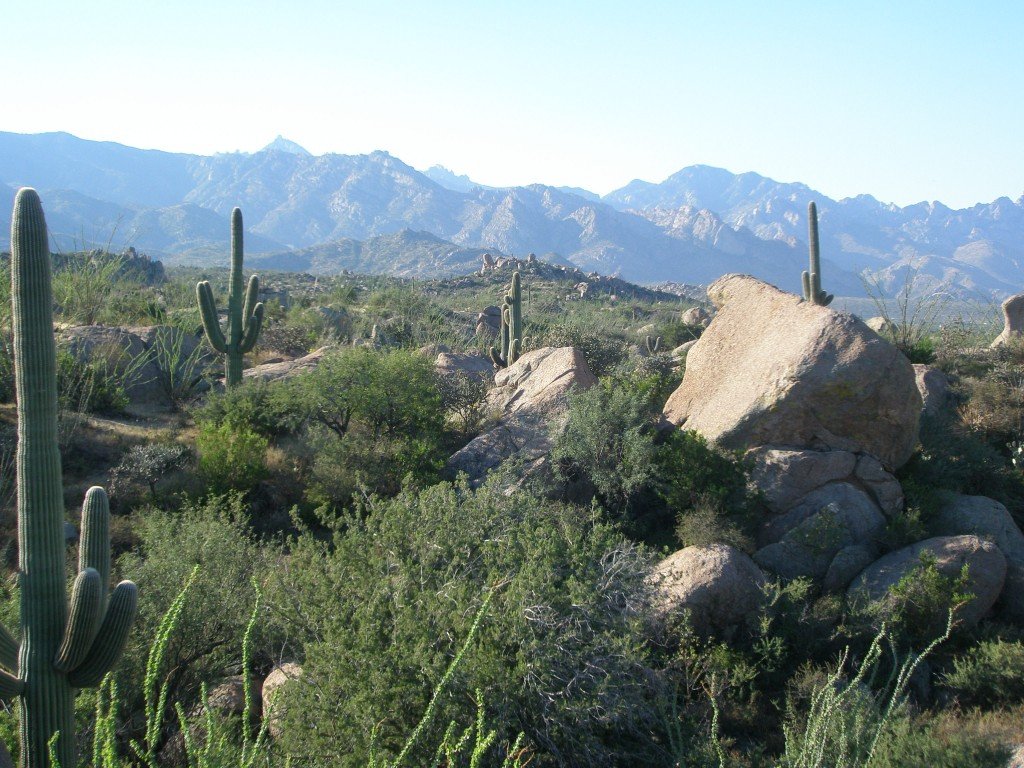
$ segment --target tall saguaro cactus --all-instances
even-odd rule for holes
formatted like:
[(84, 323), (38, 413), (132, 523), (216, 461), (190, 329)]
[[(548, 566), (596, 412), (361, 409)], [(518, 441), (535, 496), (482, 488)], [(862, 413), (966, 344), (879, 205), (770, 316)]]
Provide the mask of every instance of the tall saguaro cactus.
[(496, 368), (505, 368), (516, 362), (522, 351), (523, 330), (522, 309), (522, 295), (520, 273), (517, 271), (513, 273), (511, 284), (504, 298), (502, 306), (502, 318), (500, 336), (500, 349), (491, 346), (490, 355)]
[(833, 295), (826, 293), (821, 287), (820, 255), (816, 203), (810, 202), (808, 206), (809, 252), (810, 270), (802, 272), (803, 298), (810, 303), (826, 307), (833, 299)]
[(259, 287), (258, 275), (251, 276), (243, 297), (242, 265), (243, 261), (243, 230), (241, 209), (236, 207), (232, 210), (231, 227), (231, 269), (229, 281), (228, 312), (226, 333), (221, 330), (216, 304), (209, 281), (202, 281), (197, 284), (197, 298), (207, 339), (214, 350), (226, 356), (226, 386), (232, 387), (241, 383), (242, 377), (243, 356), (253, 348), (261, 330), (264, 308), (262, 302), (257, 302)]
[(79, 567), (68, 604), (66, 593), (63, 489), (57, 435), (57, 394), (55, 342), (53, 333), (51, 271), (47, 231), (41, 203), (34, 189), (19, 190), (12, 215), (12, 304), (18, 425), (17, 466), (17, 504), (19, 545), (20, 643), (3, 626), (0, 631), (0, 694), (20, 696), (21, 768), (49, 768), (49, 742), (57, 736), (56, 753), (62, 767), (78, 765), (74, 724), (74, 688), (97, 686), (121, 655), (137, 609), (137, 588), (131, 581), (120, 582), (107, 600), (110, 573), (109, 506), (105, 491), (97, 486), (88, 490), (83, 507)]

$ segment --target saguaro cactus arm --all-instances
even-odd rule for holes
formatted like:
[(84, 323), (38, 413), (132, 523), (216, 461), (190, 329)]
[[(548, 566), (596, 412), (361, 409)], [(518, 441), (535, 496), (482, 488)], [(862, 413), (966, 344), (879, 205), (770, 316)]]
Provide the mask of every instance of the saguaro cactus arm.
[(497, 368), (504, 368), (514, 363), (521, 354), (523, 338), (522, 297), (520, 273), (517, 271), (513, 273), (511, 284), (503, 299), (502, 310), (502, 321), (500, 337), (500, 350), (492, 346), (490, 352), (492, 361)]

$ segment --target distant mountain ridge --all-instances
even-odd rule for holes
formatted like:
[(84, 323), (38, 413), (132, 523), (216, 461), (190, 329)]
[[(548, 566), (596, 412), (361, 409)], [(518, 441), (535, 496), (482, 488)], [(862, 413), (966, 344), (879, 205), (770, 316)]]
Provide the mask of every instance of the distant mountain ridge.
[(312, 154), (280, 136), (259, 152), (204, 156), (137, 149), (114, 143), (88, 141), (63, 133), (27, 135), (0, 132), (0, 182), (8, 195), (21, 184), (39, 188), (58, 242), (105, 243), (116, 226), (114, 245), (131, 244), (158, 257), (196, 262), (222, 258), (228, 238), (227, 215), (238, 204), (245, 214), (247, 253), (271, 254), (278, 268), (309, 269), (361, 262), (399, 274), (451, 274), (450, 269), (467, 267), (487, 248), (510, 254), (556, 254), (577, 266), (642, 282), (707, 283), (726, 272), (748, 272), (795, 292), (806, 263), (806, 205), (815, 199), (820, 215), (825, 283), (829, 291), (850, 295), (862, 293), (861, 272), (894, 290), (913, 268), (925, 287), (998, 296), (1019, 291), (1024, 281), (1024, 199), (1003, 198), (960, 210), (925, 203), (901, 208), (864, 195), (835, 202), (804, 184), (777, 182), (754, 173), (735, 174), (707, 166), (686, 167), (659, 184), (637, 180), (601, 198), (584, 190), (539, 184), (506, 188), (486, 187), (438, 166), (422, 173), (382, 150), (365, 155)]

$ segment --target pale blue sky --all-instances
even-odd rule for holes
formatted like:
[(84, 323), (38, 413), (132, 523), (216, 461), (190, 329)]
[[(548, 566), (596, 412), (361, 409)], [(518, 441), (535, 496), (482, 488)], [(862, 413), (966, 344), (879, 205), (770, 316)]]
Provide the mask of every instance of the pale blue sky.
[(829, 2), (601, 2), (424, 0), (420, 2), (236, 2), (232, 0), (10, 2), (0, 11), (0, 130), (23, 132), (65, 130), (88, 139), (112, 140), (134, 146), (200, 153), (258, 149), (280, 133), (317, 153), (385, 150), (418, 168), (439, 163), (489, 185), (544, 183), (582, 186), (603, 194), (636, 178), (659, 181), (684, 166), (700, 163), (804, 182), (835, 198), (866, 193), (899, 205), (934, 198), (956, 207), (1024, 193), (1024, 2)]

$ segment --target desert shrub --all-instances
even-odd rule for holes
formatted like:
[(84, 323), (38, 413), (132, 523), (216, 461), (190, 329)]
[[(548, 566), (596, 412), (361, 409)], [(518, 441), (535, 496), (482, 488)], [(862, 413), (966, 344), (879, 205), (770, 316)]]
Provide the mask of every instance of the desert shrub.
[(968, 495), (985, 495), (1000, 501), (1019, 518), (1024, 511), (1024, 476), (1013, 470), (1000, 450), (948, 419), (926, 417), (922, 418), (920, 432), (921, 448), (897, 474), (906, 495), (908, 507), (919, 507), (924, 523), (935, 512), (948, 493), (960, 493)]
[(116, 414), (122, 411), (129, 403), (123, 387), (117, 377), (101, 361), (91, 362), (82, 362), (67, 350), (59, 350), (57, 357), (57, 381), (59, 406), (61, 410), (85, 413), (95, 413)]
[(110, 493), (116, 496), (130, 492), (133, 485), (145, 485), (149, 489), (152, 501), (157, 501), (156, 484), (168, 475), (189, 465), (192, 458), (191, 451), (184, 446), (174, 443), (152, 443), (150, 444), (133, 446), (118, 465), (110, 472)]
[(891, 588), (883, 599), (868, 603), (861, 595), (854, 595), (853, 611), (857, 619), (862, 618), (877, 628), (884, 628), (895, 643), (908, 647), (922, 647), (943, 633), (951, 613), (969, 600), (972, 596), (968, 589), (967, 565), (956, 576), (947, 576), (938, 569), (935, 556), (923, 551), (918, 562)]
[(253, 487), (266, 476), (266, 455), (268, 440), (248, 427), (225, 422), (219, 426), (211, 421), (200, 426), (196, 439), (196, 445), (199, 456), (198, 466), (200, 473), (212, 492), (223, 493), (232, 490), (246, 491)]
[(570, 395), (567, 422), (557, 438), (550, 454), (556, 477), (564, 481), (576, 483), (583, 481), (591, 486), (604, 506), (618, 515), (627, 512), (633, 500), (652, 478), (654, 453), (653, 426), (647, 412), (645, 399), (633, 391), (613, 386), (605, 380), (600, 385)]
[(488, 381), (478, 376), (459, 370), (454, 370), (438, 376), (438, 386), (442, 407), (454, 420), (456, 428), (464, 436), (476, 435), (487, 417), (485, 399), (488, 389)]
[(376, 437), (362, 429), (351, 430), (342, 441), (323, 427), (311, 429), (307, 436), (312, 458), (307, 484), (306, 498), (313, 503), (338, 508), (350, 505), (353, 496), (362, 491), (388, 496), (398, 493), (406, 479), (419, 485), (437, 481), (444, 457), (434, 441), (400, 436), (390, 437)]
[(154, 336), (151, 349), (152, 359), (158, 371), (157, 380), (173, 405), (177, 407), (182, 407), (193, 401), (213, 376), (209, 368), (210, 352), (204, 339), (193, 345), (183, 329), (172, 326), (160, 329)]
[(267, 438), (279, 437), (297, 429), (302, 419), (301, 415), (296, 413), (293, 403), (285, 392), (285, 385), (277, 382), (268, 382), (258, 379), (244, 379), (240, 385), (208, 395), (192, 412), (197, 424), (213, 423), (217, 426), (228, 424), (235, 428), (247, 428)]
[(572, 346), (581, 353), (593, 373), (599, 377), (612, 374), (617, 366), (625, 359), (626, 353), (622, 340), (610, 338), (605, 334), (586, 328), (574, 321), (570, 321), (552, 327), (543, 338), (543, 345), (557, 347)]
[(723, 513), (720, 503), (711, 497), (704, 496), (697, 498), (691, 507), (678, 515), (676, 533), (679, 543), (682, 547), (697, 546), (707, 546), (718, 543), (727, 544), (751, 553), (755, 548), (752, 537), (736, 520)]
[[(291, 545), (292, 556), (276, 573), (268, 598), (283, 625), (302, 649), (304, 683), (284, 691), (284, 746), (302, 765), (361, 766), (366, 762), (369, 735), (376, 726), (379, 748), (392, 755), (415, 723), (473, 621), (485, 593), (494, 588), (493, 603), (475, 642), (438, 703), (438, 722), (471, 717), (477, 689), (487, 701), (487, 716), (504, 742), (521, 731), (538, 753), (535, 765), (595, 766), (653, 764), (660, 752), (649, 736), (655, 718), (645, 679), (645, 643), (639, 630), (646, 603), (645, 556), (592, 513), (529, 496), (525, 490), (509, 498), (493, 483), (474, 491), (463, 485), (442, 484), (418, 492), (408, 490), (389, 500), (374, 498), (341, 524), (329, 544), (305, 534)], [(416, 752), (410, 763), (426, 764), (430, 758)], [(438, 733), (427, 733), (424, 740), (435, 743)]]
[[(198, 566), (189, 601), (167, 648), (167, 680), (170, 687), (170, 704), (181, 700), (189, 711), (203, 682), (213, 682), (237, 670), (242, 637), (255, 601), (253, 577), (264, 578), (270, 566), (270, 555), (253, 541), (246, 525), (245, 506), (240, 495), (232, 494), (188, 505), (176, 513), (146, 508), (136, 519), (135, 530), (140, 539), (139, 549), (120, 558), (117, 566), (124, 576), (135, 581), (144, 597), (128, 649), (117, 669), (120, 690), (125, 698), (121, 709), (130, 713), (140, 711), (146, 660), (158, 625), (196, 566)], [(258, 633), (261, 648), (268, 648), (265, 630)]]
[(952, 669), (942, 675), (941, 684), (953, 693), (958, 703), (965, 707), (976, 706), (988, 708), (1020, 702), (1024, 697), (1024, 644), (1018, 641), (1011, 642), (998, 640), (984, 640), (953, 661)]
[(962, 768), (968, 766), (975, 768), (1004, 768), (1008, 765), (1011, 749), (997, 739), (967, 731), (942, 729), (924, 717), (901, 713), (888, 723), (882, 732), (869, 768)]
[(431, 362), (413, 352), (402, 350), (379, 352), (365, 348), (347, 348), (326, 358), (314, 369), (290, 382), (286, 407), (309, 421), (320, 424), (343, 438), (354, 423), (362, 423), (377, 437), (402, 435), (426, 439), (442, 431), (444, 418), (436, 378)]

